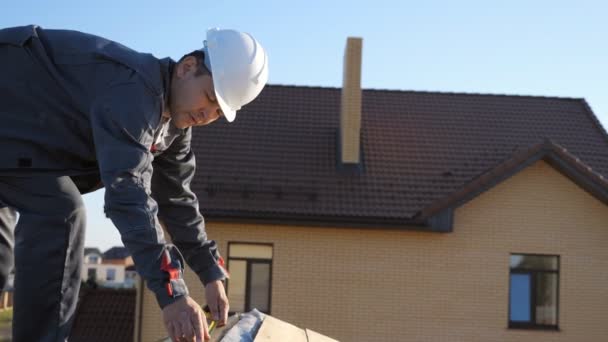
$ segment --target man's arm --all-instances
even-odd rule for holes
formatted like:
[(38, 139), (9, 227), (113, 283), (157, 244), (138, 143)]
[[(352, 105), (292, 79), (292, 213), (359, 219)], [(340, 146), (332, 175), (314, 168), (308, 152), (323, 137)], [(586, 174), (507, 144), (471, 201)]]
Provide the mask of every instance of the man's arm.
[(169, 148), (154, 160), (154, 172), (152, 180), (153, 197), (159, 202), (159, 216), (165, 225), (174, 242), (184, 254), (186, 261), (198, 276), (205, 286), (206, 302), (210, 309), (214, 319), (219, 321), (220, 325), (225, 324), (230, 306), (221, 280), (227, 277), (225, 270), (220, 264), (221, 259), (215, 241), (207, 239), (203, 218), (199, 211), (197, 196), (190, 190), (190, 184), (195, 172), (195, 157), (190, 147), (192, 130), (188, 128), (172, 142)]
[(166, 330), (175, 341), (184, 336), (189, 339), (205, 340), (209, 338), (206, 321), (199, 305), (189, 297), (183, 278), (183, 260), (176, 247), (165, 244), (163, 233), (157, 218), (158, 205), (150, 196), (152, 172), (152, 156), (149, 149), (152, 143), (155, 121), (160, 119), (160, 96), (156, 97), (147, 90), (138, 80), (129, 79), (138, 77), (129, 72), (126, 80), (111, 87), (97, 98), (91, 109), (91, 125), (101, 177), (106, 189), (105, 198), (105, 213), (119, 229), (123, 243), (132, 254), (137, 271), (146, 281), (148, 288), (155, 293), (157, 301), (162, 308), (163, 318)]
[(112, 86), (97, 98), (91, 110), (91, 124), (101, 178), (105, 186), (105, 213), (119, 230), (123, 242), (132, 255), (138, 273), (146, 280), (148, 288), (154, 292), (160, 306), (164, 307), (189, 293), (182, 278), (182, 267), (179, 253), (175, 247), (166, 245), (157, 217), (157, 203), (150, 197), (150, 185), (152, 174), (152, 156), (149, 150), (153, 137), (153, 131), (150, 120), (151, 112), (160, 115), (159, 102), (139, 81), (129, 79), (122, 83)]
[(220, 259), (216, 242), (208, 239), (205, 230), (204, 219), (199, 210), (198, 200), (195, 194), (190, 190), (190, 184), (195, 173), (195, 157), (190, 145), (192, 133), (192, 128), (187, 128), (182, 135), (175, 139), (169, 148), (155, 159), (153, 163), (154, 169), (152, 180), (152, 194), (159, 206), (159, 217), (163, 222), (172, 238), (172, 242), (180, 249), (189, 265), (205, 285), (213, 281), (225, 279), (227, 275), (224, 269), (219, 265)]

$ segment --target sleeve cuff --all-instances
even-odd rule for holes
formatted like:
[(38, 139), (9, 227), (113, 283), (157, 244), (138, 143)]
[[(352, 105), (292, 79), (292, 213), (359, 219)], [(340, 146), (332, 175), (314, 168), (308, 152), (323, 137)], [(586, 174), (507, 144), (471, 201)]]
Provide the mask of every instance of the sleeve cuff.
[(167, 286), (171, 285), (172, 292), (171, 296), (166, 288), (159, 289), (155, 294), (158, 303), (161, 309), (168, 305), (173, 303), (181, 298), (181, 297), (186, 296), (189, 294), (187, 287), (183, 279), (174, 279), (167, 283)]
[(224, 280), (228, 278), (228, 274), (226, 272), (223, 267), (222, 267), (218, 264), (214, 264), (208, 268), (200, 274), (199, 273), (199, 277), (205, 287), (208, 283), (218, 280)]

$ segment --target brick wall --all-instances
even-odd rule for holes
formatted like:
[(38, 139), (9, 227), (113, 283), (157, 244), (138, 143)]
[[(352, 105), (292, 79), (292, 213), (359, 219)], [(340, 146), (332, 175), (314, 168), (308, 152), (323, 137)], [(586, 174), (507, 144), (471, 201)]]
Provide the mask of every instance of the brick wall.
[[(608, 247), (608, 207), (600, 202), (543, 162), (538, 162), (456, 210), (454, 233), (445, 234), (410, 231), (226, 224), (210, 223), (208, 227), (209, 236), (217, 240), (222, 252), (227, 254), (227, 241), (274, 243), (272, 298), (272, 315), (303, 328), (309, 328), (342, 341), (588, 341), (602, 341), (608, 336)], [(559, 331), (528, 331), (508, 329), (509, 253), (532, 253), (561, 255), (561, 266), (559, 284)], [(144, 296), (143, 341), (152, 341), (165, 335), (157, 306), (152, 295), (147, 290)], [(186, 276), (191, 292), (200, 303), (204, 303), (202, 287), (191, 270)]]

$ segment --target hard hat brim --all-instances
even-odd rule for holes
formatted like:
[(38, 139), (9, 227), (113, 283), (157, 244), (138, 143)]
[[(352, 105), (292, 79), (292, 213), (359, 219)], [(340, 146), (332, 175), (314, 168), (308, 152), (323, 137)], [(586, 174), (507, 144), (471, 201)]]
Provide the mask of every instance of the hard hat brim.
[(207, 30), (207, 38), (204, 43), (205, 61), (207, 67), (211, 73), (218, 103), (228, 122), (234, 122), (237, 111), (257, 97), (265, 85), (268, 77), (266, 52), (256, 40), (250, 34), (233, 30), (222, 30), (216, 28)]
[(216, 90), (215, 92), (216, 98), (225, 118), (228, 122), (233, 122), (236, 116), (236, 110), (231, 109), (220, 94)]

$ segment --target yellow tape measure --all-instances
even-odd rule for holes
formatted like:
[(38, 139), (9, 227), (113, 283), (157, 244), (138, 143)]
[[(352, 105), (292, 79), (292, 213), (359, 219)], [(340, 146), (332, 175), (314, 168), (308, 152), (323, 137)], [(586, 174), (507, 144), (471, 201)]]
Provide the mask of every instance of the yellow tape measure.
[(208, 306), (205, 306), (203, 310), (204, 313), (206, 318), (209, 322), (210, 319), (211, 321), (212, 322), (208, 323), (208, 329), (210, 335), (212, 331), (213, 331), (217, 324), (218, 323), (214, 320), (212, 318), (210, 310)]

